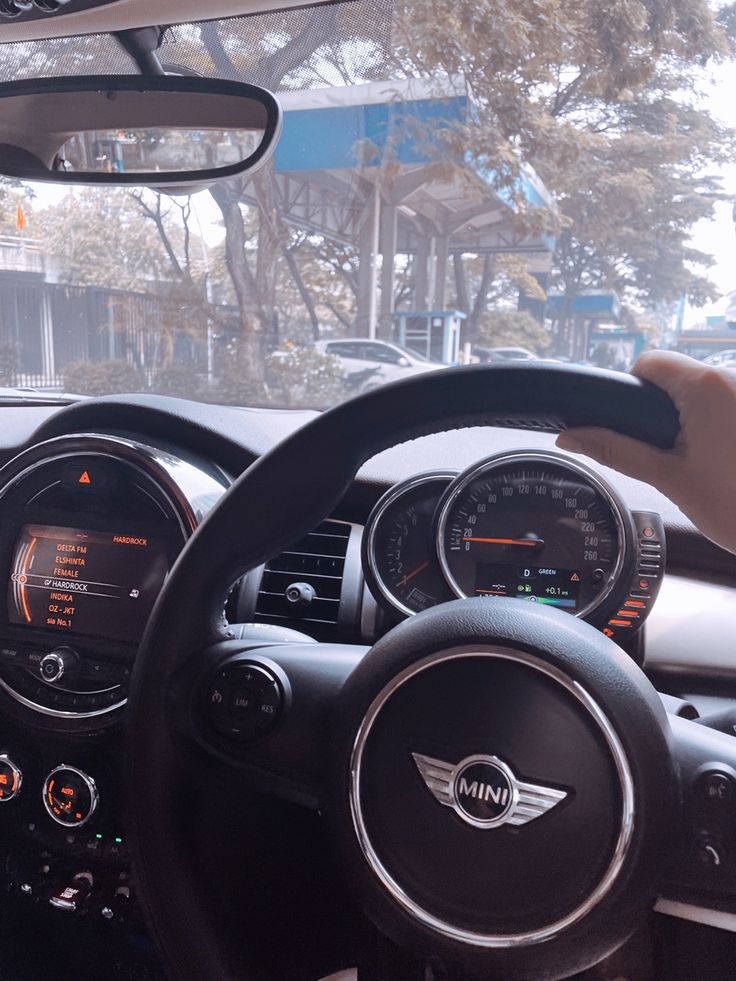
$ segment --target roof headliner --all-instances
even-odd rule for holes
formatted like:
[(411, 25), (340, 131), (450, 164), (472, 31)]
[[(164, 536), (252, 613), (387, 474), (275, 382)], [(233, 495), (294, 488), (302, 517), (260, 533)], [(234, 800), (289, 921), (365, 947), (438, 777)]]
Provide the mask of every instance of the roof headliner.
[(104, 33), (154, 25), (168, 25), (226, 18), (306, 6), (303, 0), (208, 0), (204, 3), (200, 0), (114, 0), (110, 4), (87, 11), (55, 15), (43, 20), (24, 22), (0, 22), (0, 43)]

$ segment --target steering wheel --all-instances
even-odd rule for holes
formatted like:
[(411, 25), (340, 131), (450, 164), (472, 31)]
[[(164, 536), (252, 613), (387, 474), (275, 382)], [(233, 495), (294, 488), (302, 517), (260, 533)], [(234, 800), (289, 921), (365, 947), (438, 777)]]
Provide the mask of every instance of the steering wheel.
[[(694, 874), (682, 844), (690, 833), (698, 772), (712, 758), (736, 765), (735, 740), (664, 713), (661, 701), (642, 671), (610, 640), (583, 621), (552, 608), (506, 600), (458, 599), (409, 618), (372, 647), (239, 640), (222, 620), (223, 600), (235, 579), (298, 540), (334, 510), (362, 463), (385, 448), (421, 435), (464, 427), (489, 425), (551, 431), (584, 424), (607, 427), (667, 449), (679, 433), (677, 411), (664, 392), (633, 377), (594, 369), (538, 365), (458, 367), (386, 385), (323, 413), (263, 456), (238, 479), (187, 543), (158, 598), (135, 663), (128, 707), (127, 834), (140, 901), (171, 977), (182, 981), (274, 979), (278, 972), (269, 962), (269, 923), (257, 898), (269, 883), (240, 875), (235, 856), (263, 845), (241, 837), (245, 811), (223, 803), (234, 790), (248, 808), (249, 787), (319, 811), (348, 888), (402, 966), (373, 976), (408, 979), (410, 958), (456, 978), (561, 978), (590, 966), (630, 937), (658, 896), (682, 894)], [(212, 725), (212, 707), (239, 694), (268, 716), (263, 727), (248, 734)], [(293, 888), (320, 890), (312, 862), (295, 856)], [(226, 877), (239, 885), (244, 909), (224, 906), (221, 887)], [(232, 838), (231, 858), (223, 862), (221, 846)]]

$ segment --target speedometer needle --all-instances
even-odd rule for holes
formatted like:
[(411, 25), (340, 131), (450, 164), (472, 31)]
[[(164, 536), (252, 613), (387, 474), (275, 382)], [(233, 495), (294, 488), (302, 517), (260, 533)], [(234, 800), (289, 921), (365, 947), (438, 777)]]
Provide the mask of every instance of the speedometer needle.
[(527, 547), (540, 547), (544, 545), (543, 539), (520, 539), (465, 536), (463, 540), (467, 542), (489, 543)]
[(406, 586), (409, 582), (423, 571), (429, 566), (429, 560), (426, 560), (416, 567), (410, 572), (405, 575), (401, 581), (401, 586)]

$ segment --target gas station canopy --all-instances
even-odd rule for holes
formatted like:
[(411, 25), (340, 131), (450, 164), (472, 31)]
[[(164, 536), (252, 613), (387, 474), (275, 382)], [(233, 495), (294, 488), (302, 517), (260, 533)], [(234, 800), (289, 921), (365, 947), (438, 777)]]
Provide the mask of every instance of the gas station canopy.
[[(396, 255), (405, 255), (413, 263), (414, 309), (444, 309), (447, 262), (452, 254), (525, 254), (530, 272), (543, 273), (549, 269), (555, 241), (548, 234), (532, 234), (520, 227), (519, 212), (537, 209), (554, 212), (554, 200), (532, 168), (523, 163), (510, 185), (497, 181), (495, 172), (458, 150), (455, 135), (472, 119), (473, 105), (464, 85), (450, 80), (405, 79), (350, 86), (279, 93), (285, 113), (284, 131), (274, 157), (279, 211), (282, 219), (304, 231), (359, 248), (358, 333), (374, 336), (378, 319), (384, 325), (391, 324)], [(382, 255), (379, 284), (377, 255)], [(245, 193), (255, 205), (254, 190)]]

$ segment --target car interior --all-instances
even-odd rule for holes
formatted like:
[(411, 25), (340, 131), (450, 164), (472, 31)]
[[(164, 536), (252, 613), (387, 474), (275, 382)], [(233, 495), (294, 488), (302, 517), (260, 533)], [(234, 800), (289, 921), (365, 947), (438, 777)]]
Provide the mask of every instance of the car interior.
[[(667, 451), (681, 431), (677, 406), (660, 388), (627, 373), (561, 360), (509, 357), (398, 376), (322, 409), (208, 401), (123, 387), (87, 398), (18, 384), (0, 398), (0, 564), (7, 597), (0, 606), (0, 981), (543, 981), (679, 981), (732, 979), (736, 954), (736, 562), (654, 487), (555, 446), (555, 435), (574, 426), (604, 427)], [(186, 63), (185, 25), (267, 36), (271, 59), (293, 54), (281, 7), (267, 0), (0, 0), (0, 60), (9, 52), (0, 86), (0, 173), (51, 197), (66, 185), (110, 195), (116, 188), (143, 187), (166, 197), (253, 181), (273, 163), (289, 102), (269, 92), (267, 73), (235, 78)], [(352, 2), (321, 6), (310, 30), (361, 4)], [(73, 248), (75, 220), (64, 230)]]

